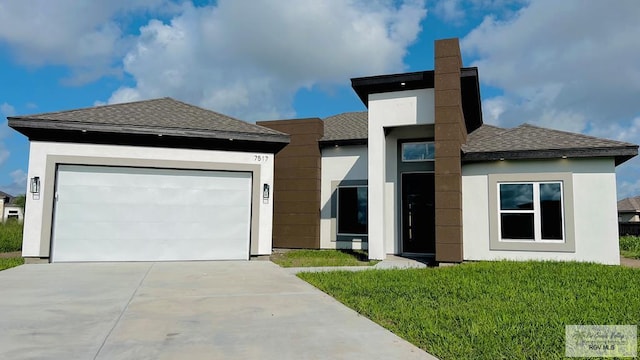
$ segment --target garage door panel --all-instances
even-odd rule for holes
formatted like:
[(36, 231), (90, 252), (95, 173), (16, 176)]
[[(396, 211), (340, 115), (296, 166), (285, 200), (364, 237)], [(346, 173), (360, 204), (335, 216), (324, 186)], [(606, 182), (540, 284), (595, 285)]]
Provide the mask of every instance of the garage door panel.
[(58, 186), (58, 193), (65, 196), (65, 203), (72, 204), (127, 204), (134, 205), (148, 203), (150, 200), (157, 204), (165, 204), (169, 205), (194, 204), (211, 205), (215, 204), (230, 205), (236, 204), (246, 198), (246, 188), (242, 189), (209, 189), (205, 188), (185, 189), (167, 189), (149, 189), (129, 188), (122, 186), (111, 186), (113, 187), (78, 185), (79, 186), (68, 185)]
[(52, 260), (57, 261), (144, 261), (169, 260), (248, 259), (249, 245), (251, 214), (251, 173), (165, 169), (149, 169), (114, 167), (62, 165), (58, 167), (57, 179)]
[[(221, 226), (234, 221), (240, 217), (244, 217), (251, 209), (247, 206), (240, 206), (224, 205), (224, 210), (214, 214), (210, 213), (212, 206), (186, 206), (181, 204), (178, 208), (169, 203), (167, 207), (157, 206), (126, 204), (95, 204), (88, 203), (82, 204), (65, 204), (58, 208), (57, 215), (59, 221), (70, 222), (104, 222), (106, 218), (113, 222), (145, 228), (152, 226), (157, 226), (158, 218), (169, 219), (161, 221), (162, 225), (168, 222), (191, 223), (214, 222)], [(245, 201), (241, 197), (238, 201)], [(206, 226), (211, 229), (211, 224)], [(88, 211), (89, 206), (92, 210)]]

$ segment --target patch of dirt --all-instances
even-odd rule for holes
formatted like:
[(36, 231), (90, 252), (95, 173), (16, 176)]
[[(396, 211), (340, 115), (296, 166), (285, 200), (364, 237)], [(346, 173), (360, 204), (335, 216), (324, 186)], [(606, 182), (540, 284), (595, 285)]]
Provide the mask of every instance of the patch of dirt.
[(621, 266), (623, 266), (635, 268), (640, 268), (640, 259), (633, 259), (620, 256), (620, 262)]
[(12, 252), (0, 253), (0, 258), (7, 258), (20, 257), (22, 256), (22, 252), (20, 251), (15, 251), (17, 252)]
[(285, 252), (277, 251), (279, 252), (273, 251), (271, 255), (269, 256), (269, 260), (275, 263), (276, 262), (280, 259), (284, 258), (285, 256)]

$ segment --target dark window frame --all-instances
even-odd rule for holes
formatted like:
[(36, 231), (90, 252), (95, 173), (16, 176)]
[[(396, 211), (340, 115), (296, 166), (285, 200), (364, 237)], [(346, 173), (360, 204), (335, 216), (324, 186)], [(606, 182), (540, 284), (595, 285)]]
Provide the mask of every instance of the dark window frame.
[[(400, 158), (401, 162), (407, 163), (418, 162), (431, 162), (435, 161), (435, 141), (405, 141), (401, 143), (400, 150)], [(415, 159), (409, 159), (405, 158), (405, 146), (410, 145), (416, 145), (419, 144), (424, 144), (427, 148), (432, 150), (430, 151), (431, 158)]]
[[(336, 189), (336, 236), (366, 236), (368, 233), (368, 185), (339, 185)], [(341, 219), (340, 214), (342, 206), (348, 206), (341, 203), (340, 195), (341, 191), (347, 189), (356, 189), (355, 208), (351, 210), (355, 213), (356, 222), (362, 209), (360, 209), (359, 189), (364, 189), (364, 194), (366, 194), (366, 204), (363, 211), (364, 212), (364, 229), (355, 229), (356, 226), (363, 226), (363, 224), (350, 225), (350, 228), (345, 229), (341, 229)], [(355, 218), (352, 213), (349, 218)], [(346, 194), (342, 196), (346, 199)], [(348, 204), (352, 206), (354, 204)]]

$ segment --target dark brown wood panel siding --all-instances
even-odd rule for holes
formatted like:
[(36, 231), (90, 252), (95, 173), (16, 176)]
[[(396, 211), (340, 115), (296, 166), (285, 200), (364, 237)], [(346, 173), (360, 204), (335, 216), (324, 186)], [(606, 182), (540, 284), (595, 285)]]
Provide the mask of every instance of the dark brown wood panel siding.
[(324, 125), (321, 119), (304, 119), (258, 122), (259, 125), (290, 134), (290, 144), (275, 155), (274, 184), (273, 200), (274, 204), (273, 237), (273, 248), (297, 248), (320, 249), (320, 195), (321, 173), (321, 155), (318, 142), (324, 132)]
[(435, 47), (434, 95), (435, 99), (435, 166), (436, 260), (440, 262), (463, 262), (462, 213), (461, 146), (466, 140), (466, 128), (462, 106), (461, 85), (460, 80), (462, 63), (458, 39), (436, 40)]

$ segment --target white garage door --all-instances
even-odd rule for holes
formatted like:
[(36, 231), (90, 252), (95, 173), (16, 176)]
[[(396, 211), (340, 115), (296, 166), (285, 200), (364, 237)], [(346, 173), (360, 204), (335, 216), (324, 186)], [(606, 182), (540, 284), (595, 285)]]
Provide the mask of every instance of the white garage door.
[(51, 259), (58, 262), (69, 261), (127, 261), (248, 259), (251, 215), (251, 173), (235, 172), (93, 166), (72, 165), (59, 165), (57, 170), (56, 191)]

